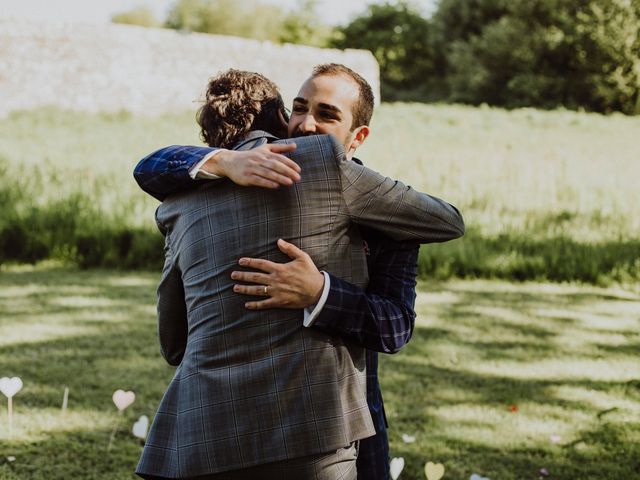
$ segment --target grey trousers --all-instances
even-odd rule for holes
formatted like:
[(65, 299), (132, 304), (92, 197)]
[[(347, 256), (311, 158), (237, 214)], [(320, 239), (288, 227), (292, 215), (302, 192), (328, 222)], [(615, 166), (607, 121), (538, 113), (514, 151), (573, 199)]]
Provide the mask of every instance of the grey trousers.
[(349, 446), (334, 452), (309, 456), (261, 465), (245, 469), (204, 476), (192, 477), (184, 480), (357, 480), (356, 462), (358, 450), (358, 442), (354, 442)]

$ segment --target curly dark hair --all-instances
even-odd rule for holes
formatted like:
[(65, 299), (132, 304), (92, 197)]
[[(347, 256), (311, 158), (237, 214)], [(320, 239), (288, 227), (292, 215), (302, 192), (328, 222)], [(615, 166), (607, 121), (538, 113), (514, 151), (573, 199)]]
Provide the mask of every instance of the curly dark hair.
[(244, 137), (250, 130), (264, 130), (280, 138), (287, 137), (286, 125), (283, 125), (278, 113), (279, 111), (286, 121), (288, 119), (282, 98), (276, 85), (265, 77), (257, 73), (230, 69), (210, 79), (206, 93), (205, 104), (197, 111), (197, 121), (201, 128), (200, 136), (203, 141), (210, 146), (225, 148), (230, 148)]

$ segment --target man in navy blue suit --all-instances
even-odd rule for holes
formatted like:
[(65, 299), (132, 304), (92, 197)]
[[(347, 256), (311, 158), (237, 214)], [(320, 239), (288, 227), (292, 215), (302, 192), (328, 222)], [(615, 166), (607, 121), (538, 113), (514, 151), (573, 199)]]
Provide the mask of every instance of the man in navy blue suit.
[[(305, 308), (304, 325), (338, 335), (367, 349), (367, 400), (377, 434), (360, 442), (357, 464), (358, 479), (389, 479), (389, 453), (386, 419), (377, 374), (378, 352), (395, 353), (403, 347), (412, 335), (415, 318), (414, 305), (419, 243), (394, 241), (372, 230), (361, 228), (370, 279), (368, 287), (363, 289), (325, 272), (319, 272), (308, 255), (293, 245), (283, 241), (278, 242), (280, 249), (292, 259), (290, 263), (280, 264), (261, 259), (240, 259), (240, 265), (255, 270), (234, 272), (231, 277), (240, 282), (233, 288), (239, 294), (265, 296), (264, 300), (247, 302), (246, 307), (252, 309), (281, 308)], [(299, 171), (283, 153), (282, 147), (266, 145), (258, 149), (242, 152), (199, 147), (169, 147), (153, 153), (138, 164), (134, 176), (143, 189), (161, 200), (169, 193), (194, 186), (194, 179), (226, 176), (238, 184), (275, 188), (300, 180)], [(295, 98), (288, 126), (288, 135), (292, 137), (317, 134), (333, 134), (341, 141), (349, 158), (367, 138), (374, 104), (372, 89), (360, 75), (341, 65), (327, 64), (316, 67)], [(441, 242), (461, 236), (464, 232), (464, 223), (458, 211), (449, 204), (451, 225), (456, 234), (445, 237), (434, 231), (432, 236), (421, 239), (422, 243)]]

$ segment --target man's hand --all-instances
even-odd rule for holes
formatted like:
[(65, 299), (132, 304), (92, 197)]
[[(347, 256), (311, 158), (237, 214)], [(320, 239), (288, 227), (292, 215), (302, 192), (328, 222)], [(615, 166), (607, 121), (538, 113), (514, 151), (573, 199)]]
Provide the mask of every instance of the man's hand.
[(218, 153), (204, 163), (202, 167), (205, 171), (223, 177), (227, 177), (235, 183), (244, 186), (255, 186), (273, 189), (283, 186), (289, 186), (300, 180), (300, 174), (301, 168), (293, 161), (282, 154), (296, 149), (296, 144), (266, 144), (256, 148), (243, 151), (225, 150)]
[(244, 267), (249, 267), (265, 273), (233, 271), (231, 275), (232, 279), (256, 285), (234, 285), (234, 292), (247, 295), (269, 297), (264, 300), (244, 303), (246, 308), (257, 310), (272, 308), (304, 308), (317, 303), (322, 293), (324, 285), (324, 275), (318, 270), (310, 257), (304, 252), (292, 244), (280, 239), (277, 243), (280, 250), (291, 258), (291, 262), (282, 264), (260, 259), (248, 258), (241, 258), (238, 263)]

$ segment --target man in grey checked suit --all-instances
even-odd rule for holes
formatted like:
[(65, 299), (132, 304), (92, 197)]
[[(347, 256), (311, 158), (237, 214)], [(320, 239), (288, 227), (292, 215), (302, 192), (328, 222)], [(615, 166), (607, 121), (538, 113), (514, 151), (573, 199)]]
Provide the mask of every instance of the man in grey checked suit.
[[(375, 434), (365, 399), (364, 350), (324, 333), (301, 327), (301, 311), (280, 309), (259, 311), (246, 310), (242, 298), (234, 294), (231, 273), (241, 256), (259, 257), (281, 262), (287, 259), (274, 245), (278, 237), (294, 241), (313, 258), (315, 264), (361, 287), (367, 283), (366, 264), (357, 225), (367, 226), (399, 240), (418, 238), (425, 232), (414, 231), (416, 224), (434, 232), (432, 209), (439, 201), (347, 160), (341, 145), (331, 136), (315, 136), (296, 139), (297, 149), (291, 156), (304, 170), (302, 181), (289, 188), (274, 190), (239, 187), (227, 180), (169, 197), (157, 210), (156, 219), (166, 239), (164, 272), (158, 291), (159, 332), (162, 352), (168, 362), (179, 367), (159, 407), (136, 473), (145, 478), (253, 478), (277, 471), (280, 478), (355, 479), (354, 457), (345, 459), (344, 449), (353, 449), (353, 442)], [(252, 148), (271, 139), (267, 133), (254, 131), (244, 137), (241, 148)], [(264, 112), (258, 111), (247, 125), (256, 125)], [(316, 464), (329, 458), (328, 467), (319, 472)], [(264, 105), (275, 105), (270, 99), (260, 98)], [(443, 231), (450, 227), (443, 221)]]

